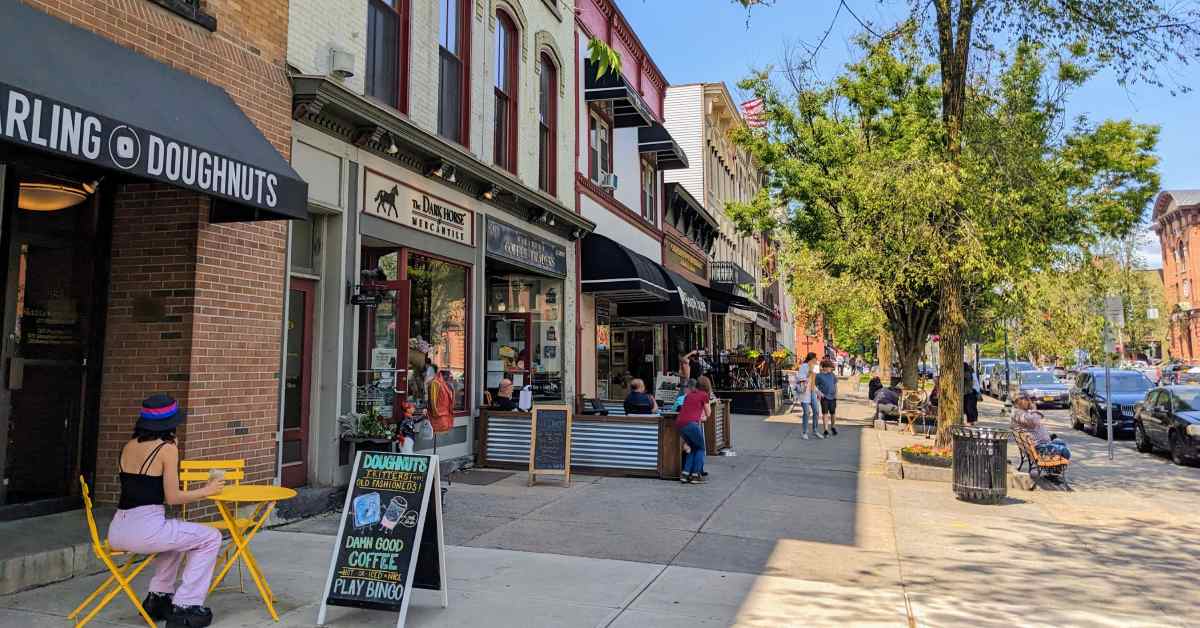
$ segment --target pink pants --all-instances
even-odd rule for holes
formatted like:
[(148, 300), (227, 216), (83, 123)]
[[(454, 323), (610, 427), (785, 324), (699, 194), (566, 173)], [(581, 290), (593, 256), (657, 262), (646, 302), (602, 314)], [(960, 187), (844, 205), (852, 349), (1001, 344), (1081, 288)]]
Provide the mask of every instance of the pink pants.
[[(213, 570), (222, 541), (221, 535), (215, 528), (165, 517), (165, 508), (159, 505), (149, 505), (126, 510), (117, 510), (108, 530), (108, 539), (112, 548), (144, 554), (158, 553), (154, 563), (156, 571), (149, 585), (150, 592), (174, 594), (174, 604), (181, 606), (203, 605), (211, 582)], [(187, 560), (181, 576), (177, 573), (186, 553)], [(183, 580), (177, 590), (175, 585), (178, 577)]]

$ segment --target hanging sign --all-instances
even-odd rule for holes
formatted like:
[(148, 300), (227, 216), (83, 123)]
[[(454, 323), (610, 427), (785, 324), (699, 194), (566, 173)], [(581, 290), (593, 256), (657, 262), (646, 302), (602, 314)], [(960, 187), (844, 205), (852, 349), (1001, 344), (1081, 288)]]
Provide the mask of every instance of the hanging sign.
[(561, 475), (565, 485), (570, 486), (570, 476), (572, 413), (568, 405), (540, 405), (533, 408), (531, 420), (531, 435), (529, 465), (529, 485), (533, 485), (538, 474)]
[(356, 457), (317, 619), (317, 625), (325, 625), (328, 606), (345, 606), (399, 612), (398, 626), (404, 626), (412, 588), (441, 591), (443, 608), (448, 606), (448, 597), (438, 456), (359, 451)]
[(403, 182), (367, 169), (365, 173), (363, 208), (363, 213), (377, 217), (468, 246), (474, 246), (474, 213), (443, 198), (431, 194)]
[(507, 260), (540, 272), (559, 277), (565, 277), (567, 271), (566, 248), (552, 243), (543, 238), (508, 225), (502, 222), (489, 218), (487, 223), (486, 240), (487, 255)]

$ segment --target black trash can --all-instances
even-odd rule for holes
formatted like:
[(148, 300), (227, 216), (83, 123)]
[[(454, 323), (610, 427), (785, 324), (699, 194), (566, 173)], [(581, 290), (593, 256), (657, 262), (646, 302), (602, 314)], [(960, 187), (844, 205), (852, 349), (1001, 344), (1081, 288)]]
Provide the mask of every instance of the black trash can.
[(974, 503), (995, 504), (1001, 502), (1007, 495), (1007, 458), (1008, 430), (958, 426), (952, 428), (953, 446), (953, 489), (959, 499)]

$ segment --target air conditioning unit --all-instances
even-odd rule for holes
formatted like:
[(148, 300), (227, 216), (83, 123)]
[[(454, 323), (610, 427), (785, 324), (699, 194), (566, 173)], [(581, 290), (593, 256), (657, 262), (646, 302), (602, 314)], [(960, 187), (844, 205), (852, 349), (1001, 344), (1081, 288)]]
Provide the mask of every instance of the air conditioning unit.
[(600, 187), (614, 190), (618, 188), (619, 178), (615, 173), (601, 173), (600, 176), (599, 183)]
[(343, 80), (354, 76), (355, 64), (355, 60), (353, 54), (336, 46), (329, 47), (329, 74), (339, 79)]

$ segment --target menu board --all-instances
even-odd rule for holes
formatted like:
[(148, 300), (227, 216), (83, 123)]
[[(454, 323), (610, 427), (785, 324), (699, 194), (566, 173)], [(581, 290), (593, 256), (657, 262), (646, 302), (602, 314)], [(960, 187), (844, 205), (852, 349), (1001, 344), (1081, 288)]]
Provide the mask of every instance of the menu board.
[(529, 469), (529, 485), (533, 484), (538, 474), (563, 475), (565, 483), (569, 485), (572, 416), (570, 407), (565, 405), (540, 405), (533, 408), (531, 420), (531, 435)]
[(444, 556), (444, 538), (440, 497), (440, 482), (438, 456), (360, 451), (356, 457), (317, 623), (323, 626), (328, 605), (400, 612), (399, 626), (403, 626), (413, 587), (440, 590), (444, 607), (448, 605)]

